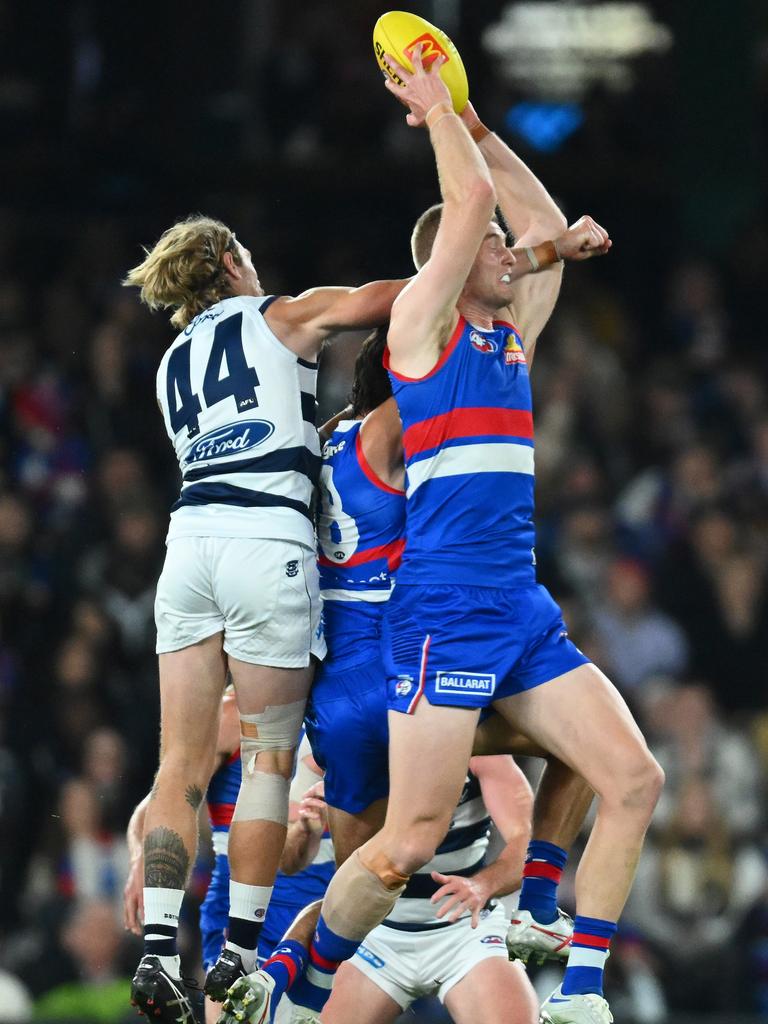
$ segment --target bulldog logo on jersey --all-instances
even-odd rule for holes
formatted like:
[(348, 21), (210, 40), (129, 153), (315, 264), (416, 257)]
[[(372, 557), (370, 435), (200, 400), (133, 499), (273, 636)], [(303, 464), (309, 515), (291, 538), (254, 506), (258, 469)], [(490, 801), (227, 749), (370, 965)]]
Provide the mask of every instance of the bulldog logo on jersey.
[(449, 60), (449, 56), (443, 48), (434, 37), (429, 33), (423, 33), (404, 48), (403, 52), (411, 62), (413, 51), (418, 45), (422, 46), (421, 58), (424, 68), (429, 68), (436, 58), (441, 55), (445, 58), (446, 62)]
[(471, 330), (469, 337), (470, 342), (475, 349), (481, 352), (490, 354), (498, 351), (497, 343), (492, 339), (485, 337), (475, 330)]
[(406, 674), (402, 674), (397, 677), (398, 680), (395, 687), (395, 692), (397, 696), (407, 696), (413, 688), (413, 680), (412, 676)]
[(526, 362), (525, 355), (520, 336), (513, 330), (507, 337), (504, 346), (505, 365), (509, 365)]

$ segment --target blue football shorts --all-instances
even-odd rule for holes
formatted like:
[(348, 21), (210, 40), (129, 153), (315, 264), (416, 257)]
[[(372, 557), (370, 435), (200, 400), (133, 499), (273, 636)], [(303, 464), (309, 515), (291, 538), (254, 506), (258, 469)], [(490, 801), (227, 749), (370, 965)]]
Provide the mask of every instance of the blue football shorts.
[(539, 686), (589, 661), (570, 639), (558, 605), (543, 586), (534, 584), (514, 589), (503, 589), (456, 585), (396, 585), (385, 610), (382, 639), (389, 709), (412, 714), (423, 695), (431, 704), (483, 709), (494, 701)]
[(309, 699), (305, 719), (306, 730), (316, 761), (325, 772), (325, 799), (329, 805), (352, 814), (360, 813), (373, 802), (388, 795), (389, 787), (388, 764), (387, 687), (382, 665), (382, 654), (380, 644), (372, 641), (362, 653), (362, 659), (354, 664), (326, 661), (319, 667)]

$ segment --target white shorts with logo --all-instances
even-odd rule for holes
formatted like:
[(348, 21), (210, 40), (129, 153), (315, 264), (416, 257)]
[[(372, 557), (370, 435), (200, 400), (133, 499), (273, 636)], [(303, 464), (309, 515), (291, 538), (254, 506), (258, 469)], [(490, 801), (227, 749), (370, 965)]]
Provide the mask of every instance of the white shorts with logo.
[(405, 1011), (416, 998), (435, 995), (443, 1002), (448, 992), (478, 964), (492, 957), (508, 958), (505, 939), (508, 923), (503, 907), (498, 905), (489, 912), (485, 912), (477, 928), (472, 929), (470, 916), (444, 928), (414, 932), (401, 930), (379, 925), (367, 937), (349, 962), (391, 997)]
[(294, 541), (214, 537), (178, 537), (168, 541), (164, 566), (157, 587), (155, 606), (158, 654), (183, 649), (221, 631), (224, 635), (223, 649), (230, 655), (248, 663), (287, 668), (308, 666), (311, 654), (321, 658), (327, 653), (321, 630), (319, 586), (315, 551)]

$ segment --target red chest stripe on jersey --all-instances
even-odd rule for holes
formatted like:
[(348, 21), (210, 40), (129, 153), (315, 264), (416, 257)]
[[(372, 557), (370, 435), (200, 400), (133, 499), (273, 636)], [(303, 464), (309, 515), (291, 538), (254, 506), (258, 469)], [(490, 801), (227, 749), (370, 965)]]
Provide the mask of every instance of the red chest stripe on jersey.
[(445, 441), (465, 437), (489, 435), (533, 439), (533, 420), (531, 411), (476, 407), (454, 409), (447, 413), (414, 424), (404, 432), (403, 441), (406, 459), (412, 458), (415, 454), (440, 447)]
[(343, 562), (335, 561), (321, 554), (318, 557), (318, 563), (324, 566), (351, 567), (383, 558), (388, 560), (390, 570), (394, 570), (399, 566), (405, 546), (405, 539), (401, 538), (393, 542), (359, 551)]
[(233, 751), (231, 755), (227, 758), (226, 765), (233, 764), (233, 763), (240, 759), (241, 753), (240, 749), (238, 748)]
[(383, 359), (384, 368), (390, 372), (397, 380), (414, 383), (424, 380), (434, 375), (446, 362), (456, 347), (462, 335), (467, 323), (464, 317), (460, 315), (457, 325), (446, 346), (435, 365), (424, 376), (414, 378), (399, 374), (390, 367), (390, 356), (389, 349), (385, 348)]
[(208, 808), (210, 821), (213, 827), (229, 826), (231, 824), (235, 808), (235, 803), (211, 803)]
[(382, 480), (371, 467), (365, 456), (362, 444), (361, 435), (359, 430), (356, 439), (356, 454), (360, 468), (364, 474), (373, 485), (382, 490), (393, 495), (404, 496), (404, 490), (400, 490), (392, 487)]

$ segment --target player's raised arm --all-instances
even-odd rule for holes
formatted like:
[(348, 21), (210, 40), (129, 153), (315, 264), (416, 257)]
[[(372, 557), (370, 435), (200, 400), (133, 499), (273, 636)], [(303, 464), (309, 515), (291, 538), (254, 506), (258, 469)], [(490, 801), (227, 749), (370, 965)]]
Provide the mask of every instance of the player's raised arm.
[(455, 322), (455, 307), (486, 231), (495, 206), (495, 194), (489, 170), (461, 120), (454, 112), (448, 91), (439, 74), (441, 59), (436, 59), (429, 70), (424, 70), (419, 52), (413, 52), (414, 73), (410, 74), (391, 57), (387, 58), (405, 85), (399, 86), (386, 79), (385, 86), (410, 108), (408, 123), (415, 127), (426, 122), (435, 154), (444, 208), (430, 259), (397, 299), (393, 307), (388, 342), (392, 368), (409, 376), (419, 376), (429, 371), (437, 360)]
[[(550, 317), (558, 296), (562, 277), (563, 258), (573, 258), (570, 234), (566, 219), (547, 190), (537, 177), (500, 137), (490, 131), (480, 120), (472, 105), (468, 103), (461, 116), (466, 127), (476, 141), (491, 173), (502, 214), (515, 239), (516, 251), (529, 262), (534, 273), (519, 276), (515, 286), (510, 316), (520, 329), (529, 363), (537, 337)], [(595, 228), (594, 238), (579, 240), (590, 246), (590, 255), (604, 254), (609, 246), (607, 233), (592, 221), (587, 228)]]

